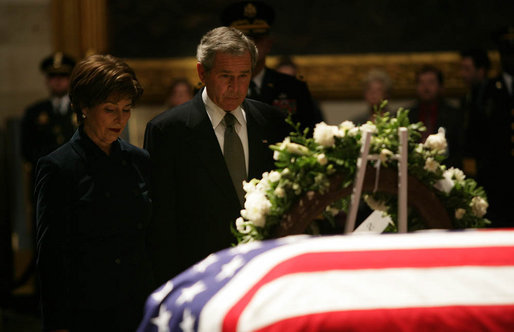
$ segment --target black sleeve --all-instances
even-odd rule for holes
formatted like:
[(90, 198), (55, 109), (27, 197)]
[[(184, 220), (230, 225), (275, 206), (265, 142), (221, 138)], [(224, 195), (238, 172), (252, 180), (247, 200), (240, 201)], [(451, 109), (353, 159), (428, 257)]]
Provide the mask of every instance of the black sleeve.
[(175, 172), (174, 161), (174, 148), (159, 127), (150, 122), (146, 126), (144, 144), (144, 148), (150, 153), (150, 184), (153, 205), (152, 210), (152, 216), (149, 228), (149, 250), (153, 267), (154, 276), (157, 287), (168, 280), (180, 271), (175, 268), (176, 263), (181, 250), (175, 222), (176, 188), (174, 176)]
[(71, 221), (70, 202), (71, 189), (69, 185), (69, 181), (63, 173), (58, 165), (48, 157), (43, 157), (38, 164), (36, 172), (37, 228), (37, 264), (39, 271), (39, 278), (41, 286), (41, 298), (42, 314), (44, 330), (63, 329), (69, 328), (71, 315), (70, 308), (71, 304), (70, 291), (71, 256), (70, 249), (70, 225)]

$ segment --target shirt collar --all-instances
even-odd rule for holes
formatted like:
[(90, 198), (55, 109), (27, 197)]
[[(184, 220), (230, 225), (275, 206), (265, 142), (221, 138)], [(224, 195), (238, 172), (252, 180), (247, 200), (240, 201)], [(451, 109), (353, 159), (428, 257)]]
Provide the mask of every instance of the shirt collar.
[[(224, 117), (226, 113), (226, 111), (222, 109), (212, 101), (209, 97), (207, 93), (207, 88), (205, 87), (202, 92), (202, 99), (206, 107), (206, 110), (214, 129), (220, 124)], [(246, 124), (246, 117), (243, 109), (239, 105), (236, 109), (231, 111), (231, 113), (237, 120), (240, 125)]]
[(260, 90), (261, 88), (265, 73), (266, 69), (267, 68), (263, 68), (260, 73), (253, 77), (252, 80), (259, 89)]

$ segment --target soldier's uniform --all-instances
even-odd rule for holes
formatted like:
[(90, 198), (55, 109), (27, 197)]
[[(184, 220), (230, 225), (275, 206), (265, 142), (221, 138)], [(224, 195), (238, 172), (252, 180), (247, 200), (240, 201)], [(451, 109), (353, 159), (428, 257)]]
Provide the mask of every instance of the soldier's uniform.
[[(320, 110), (312, 99), (311, 94), (306, 83), (292, 76), (280, 73), (272, 69), (265, 67), (262, 71), (253, 77), (248, 94), (249, 98), (255, 99), (274, 106), (292, 115), (293, 122), (300, 122), (302, 128), (308, 127), (312, 130), (317, 123), (323, 121), (322, 115)], [(257, 1), (245, 1), (232, 4), (225, 8), (221, 15), (221, 20), (224, 25), (234, 27), (242, 31), (246, 35), (254, 40), (270, 34), (270, 27), (274, 20), (274, 9), (263, 2)]]
[[(71, 138), (77, 127), (76, 115), (72, 112), (68, 95), (60, 97), (52, 96), (44, 100), (39, 101), (33, 104), (26, 109), (21, 123), (21, 143), (22, 155), (30, 168), (35, 168), (38, 159), (43, 156), (51, 152), (66, 142)], [(49, 76), (56, 75), (69, 76), (75, 63), (73, 59), (61, 53), (57, 53), (44, 59), (41, 64), (41, 69), (45, 75)]]

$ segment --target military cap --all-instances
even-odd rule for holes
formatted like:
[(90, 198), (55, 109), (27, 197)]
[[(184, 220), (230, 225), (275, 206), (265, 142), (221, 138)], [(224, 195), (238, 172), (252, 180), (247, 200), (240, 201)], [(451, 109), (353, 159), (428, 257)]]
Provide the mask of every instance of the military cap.
[(514, 26), (505, 26), (493, 32), (493, 41), (498, 45), (498, 50), (502, 53), (514, 53)]
[(223, 25), (233, 27), (238, 29), (250, 37), (268, 34), (271, 26), (274, 20), (275, 14), (272, 7), (261, 1), (244, 1), (231, 4), (224, 9), (221, 15), (221, 20)]
[(43, 59), (40, 65), (41, 71), (48, 75), (70, 75), (75, 64), (75, 60), (71, 57), (60, 52), (57, 52)]

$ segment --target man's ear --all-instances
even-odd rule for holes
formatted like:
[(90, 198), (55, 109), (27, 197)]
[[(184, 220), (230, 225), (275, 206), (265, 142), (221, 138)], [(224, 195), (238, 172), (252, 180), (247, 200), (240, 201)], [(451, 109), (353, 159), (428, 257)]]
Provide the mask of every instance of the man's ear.
[(205, 84), (206, 72), (205, 68), (204, 67), (201, 63), (198, 62), (197, 65), (197, 69), (198, 75), (202, 83)]

